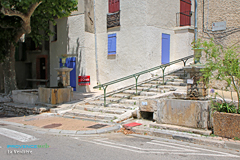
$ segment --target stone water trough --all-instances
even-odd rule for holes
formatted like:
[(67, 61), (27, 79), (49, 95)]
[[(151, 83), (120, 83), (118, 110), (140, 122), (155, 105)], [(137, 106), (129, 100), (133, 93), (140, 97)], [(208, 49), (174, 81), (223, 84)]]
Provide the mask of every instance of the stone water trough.
[(39, 95), (39, 102), (42, 103), (47, 103), (52, 105), (59, 104), (71, 101), (73, 98), (73, 91), (70, 85), (70, 70), (71, 72), (72, 68), (63, 67), (61, 68), (55, 68), (55, 69), (58, 73), (58, 78), (57, 76), (58, 82), (58, 87), (53, 87), (49, 88), (41, 87), (38, 89)]

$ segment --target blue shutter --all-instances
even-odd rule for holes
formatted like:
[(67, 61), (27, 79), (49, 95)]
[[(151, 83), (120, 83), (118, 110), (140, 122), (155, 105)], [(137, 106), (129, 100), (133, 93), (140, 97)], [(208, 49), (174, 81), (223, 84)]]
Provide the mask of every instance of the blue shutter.
[(116, 33), (114, 34), (109, 34), (108, 37), (108, 55), (115, 55), (116, 53)]
[(169, 63), (170, 57), (170, 35), (168, 34), (164, 34), (163, 32), (162, 37), (162, 64), (166, 64)]

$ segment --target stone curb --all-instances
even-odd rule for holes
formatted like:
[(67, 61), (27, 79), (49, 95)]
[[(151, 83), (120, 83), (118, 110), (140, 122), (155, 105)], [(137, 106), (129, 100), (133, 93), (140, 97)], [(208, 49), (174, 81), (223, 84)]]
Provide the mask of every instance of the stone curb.
[(180, 135), (174, 134), (170, 132), (161, 132), (156, 130), (150, 129), (140, 129), (132, 128), (131, 130), (137, 134), (152, 136), (160, 137), (165, 138), (173, 139), (182, 141), (187, 142), (203, 145), (206, 145), (221, 148), (226, 148), (240, 150), (240, 143), (236, 142), (223, 141), (206, 138), (199, 136), (193, 137), (195, 136), (190, 136), (186, 134), (184, 135)]
[[(4, 121), (0, 121), (0, 123), (4, 124), (11, 125), (23, 128), (27, 128), (35, 131), (39, 133), (44, 133), (42, 134), (49, 133), (59, 135), (81, 135), (96, 134), (100, 134), (107, 133), (113, 131), (118, 130), (122, 127), (121, 126), (120, 124), (115, 124), (115, 126), (100, 129), (92, 130), (85, 130), (81, 131), (77, 130), (70, 130), (52, 129), (46, 129), (34, 126), (28, 125), (26, 125), (19, 123)], [(110, 124), (108, 125), (112, 125), (114, 124)]]

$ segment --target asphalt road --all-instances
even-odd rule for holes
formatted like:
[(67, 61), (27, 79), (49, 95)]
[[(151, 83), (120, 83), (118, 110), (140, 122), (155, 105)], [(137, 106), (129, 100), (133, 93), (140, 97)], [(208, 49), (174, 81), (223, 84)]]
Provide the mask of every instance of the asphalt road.
[[(40, 132), (32, 131), (26, 128), (25, 129), (7, 125), (8, 126), (0, 126), (0, 159), (9, 160), (15, 159), (18, 160), (56, 160), (110, 160), (108, 159), (117, 160), (130, 160), (134, 159), (141, 160), (155, 159), (172, 160), (178, 159), (191, 160), (234, 160), (240, 159), (240, 155), (239, 151), (235, 150), (222, 149), (199, 145), (178, 141), (167, 139), (135, 135), (125, 135), (121, 133), (111, 133), (99, 135), (73, 136), (63, 136), (48, 134), (44, 134)], [(9, 145), (14, 145), (21, 148), (13, 148), (14, 146), (7, 146)], [(27, 147), (37, 147), (35, 148), (25, 148)]]

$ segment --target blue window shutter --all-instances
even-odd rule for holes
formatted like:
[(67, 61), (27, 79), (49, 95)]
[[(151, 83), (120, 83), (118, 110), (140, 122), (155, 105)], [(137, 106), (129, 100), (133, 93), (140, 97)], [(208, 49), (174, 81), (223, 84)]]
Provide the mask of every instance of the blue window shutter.
[(116, 33), (114, 34), (109, 34), (108, 37), (108, 55), (115, 55), (116, 53)]

